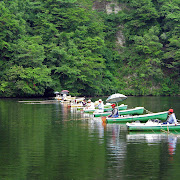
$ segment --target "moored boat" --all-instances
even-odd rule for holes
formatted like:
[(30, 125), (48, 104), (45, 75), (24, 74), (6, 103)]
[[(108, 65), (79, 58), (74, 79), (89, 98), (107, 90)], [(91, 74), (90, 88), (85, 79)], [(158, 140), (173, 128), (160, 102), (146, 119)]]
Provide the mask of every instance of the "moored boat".
[(116, 118), (113, 118), (107, 117), (106, 120), (107, 123), (111, 123), (126, 122), (131, 122), (139, 120), (140, 121), (148, 121), (149, 119), (153, 119), (166, 120), (168, 115), (168, 111), (164, 111), (164, 112), (153, 113), (140, 115), (128, 115), (120, 116)]
[[(117, 106), (118, 110), (126, 110), (128, 106), (128, 105), (121, 104), (120, 106)], [(112, 111), (114, 109), (111, 107), (107, 108), (104, 108), (104, 112)]]
[[(144, 110), (144, 107), (135, 107), (135, 108), (124, 110), (119, 111), (117, 112), (121, 115), (128, 115), (129, 114), (133, 115), (137, 114), (135, 115), (139, 114), (143, 114)], [(94, 117), (98, 117), (107, 116), (111, 114), (111, 112), (104, 112), (100, 113), (95, 111), (94, 114), (93, 112)]]
[[(118, 110), (126, 110), (127, 109), (127, 105), (122, 104), (119, 106), (117, 106)], [(98, 110), (99, 109), (88, 109), (88, 108), (83, 111), (87, 113), (92, 113)], [(112, 113), (110, 112), (114, 109), (111, 107), (109, 108), (104, 108), (104, 112), (108, 113), (106, 114)]]
[(84, 106), (80, 103), (77, 104), (72, 104), (68, 106), (71, 107), (76, 107), (80, 108)]
[(179, 123), (175, 124), (164, 124), (158, 121), (154, 121), (150, 120), (148, 122), (144, 123), (136, 122), (130, 123), (126, 123), (127, 129), (130, 131), (159, 131), (163, 130), (167, 131), (174, 130), (180, 130), (180, 125)]
[(94, 109), (84, 109), (84, 112), (87, 113), (92, 113), (96, 110)]

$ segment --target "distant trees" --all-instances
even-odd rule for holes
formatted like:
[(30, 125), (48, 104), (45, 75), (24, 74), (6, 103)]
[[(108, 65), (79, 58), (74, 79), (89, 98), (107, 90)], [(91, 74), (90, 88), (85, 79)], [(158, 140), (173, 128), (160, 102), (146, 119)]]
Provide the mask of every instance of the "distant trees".
[[(127, 95), (174, 95), (179, 94), (179, 62), (180, 54), (179, 7), (180, 3), (176, 0), (171, 1), (167, 0), (142, 0), (138, 1), (134, 0), (116, 0), (120, 3), (123, 3), (125, 8), (117, 14), (108, 14), (92, 10), (92, 0), (52, 0), (44, 1), (40, 0), (36, 1), (30, 0), (5, 0), (0, 2), (0, 73), (1, 77), (0, 82), (0, 97), (35, 96), (40, 96), (57, 90), (66, 89), (70, 90), (72, 95), (83, 95), (87, 96), (108, 95), (114, 92), (121, 92)], [(121, 25), (126, 42), (124, 47), (116, 45), (116, 34)]]

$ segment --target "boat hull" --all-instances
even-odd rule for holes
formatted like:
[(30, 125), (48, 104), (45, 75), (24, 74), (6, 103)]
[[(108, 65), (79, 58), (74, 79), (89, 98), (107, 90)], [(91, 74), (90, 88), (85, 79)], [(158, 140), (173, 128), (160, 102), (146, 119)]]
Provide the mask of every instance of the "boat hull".
[[(107, 115), (107, 117), (110, 113), (111, 115), (111, 111), (114, 109), (112, 108), (104, 108), (104, 111)], [(118, 110), (126, 110), (127, 109), (127, 105), (120, 105), (119, 107), (118, 105)], [(85, 109), (84, 112), (87, 113), (92, 113), (97, 109), (92, 109), (88, 110), (90, 109)]]
[(166, 120), (168, 115), (168, 114), (167, 110), (166, 112), (162, 112), (149, 114), (140, 115), (130, 116), (121, 117), (113, 118), (106, 118), (106, 122), (109, 123), (124, 122), (131, 122), (139, 120), (140, 121), (148, 121), (149, 119), (153, 119)]
[[(117, 107), (119, 111), (120, 110), (126, 110), (127, 109), (127, 105), (121, 105)], [(108, 112), (113, 110), (112, 106), (111, 108), (104, 108), (104, 112)]]
[(86, 113), (92, 113), (96, 110), (94, 109), (87, 109), (83, 111)]
[(141, 125), (137, 125), (139, 124), (138, 122), (136, 126), (135, 123), (131, 125), (131, 123), (128, 123), (126, 124), (129, 131), (159, 131), (163, 130), (167, 131), (176, 130), (180, 130), (180, 124), (174, 125), (176, 124), (163, 124), (159, 123), (158, 125), (146, 125), (145, 123), (141, 123)]
[[(119, 111), (119, 114), (122, 115), (129, 115), (127, 114), (135, 115), (136, 113), (136, 115), (138, 114), (141, 115), (139, 114), (143, 114), (144, 110), (144, 107), (136, 107), (136, 108), (125, 110), (123, 110)], [(98, 117), (107, 116), (111, 114), (111, 112), (107, 112), (99, 113), (94, 112), (93, 116), (94, 114), (94, 117)]]

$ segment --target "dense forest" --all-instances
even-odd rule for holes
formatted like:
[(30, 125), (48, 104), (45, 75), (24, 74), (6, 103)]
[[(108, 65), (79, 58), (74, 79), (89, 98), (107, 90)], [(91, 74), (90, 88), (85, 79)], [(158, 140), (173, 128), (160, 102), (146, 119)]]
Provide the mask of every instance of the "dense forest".
[[(157, 96), (162, 95), (168, 96), (179, 95), (179, 91), (180, 47), (180, 0), (81, 0), (0, 0), (0, 97), (23, 97), (52, 96), (54, 91), (60, 91), (63, 89), (68, 89), (72, 95), (80, 96), (99, 96), (108, 95), (117, 92), (127, 95), (153, 95)], [(107, 4), (111, 8), (111, 12), (107, 12)]]

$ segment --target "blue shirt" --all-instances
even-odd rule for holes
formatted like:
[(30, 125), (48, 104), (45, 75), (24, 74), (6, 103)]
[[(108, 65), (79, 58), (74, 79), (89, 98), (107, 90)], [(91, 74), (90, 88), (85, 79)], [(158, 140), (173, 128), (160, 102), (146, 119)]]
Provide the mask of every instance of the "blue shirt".
[(119, 116), (118, 111), (118, 109), (117, 108), (113, 108), (112, 113), (112, 114), (107, 117), (110, 117), (115, 118)]

